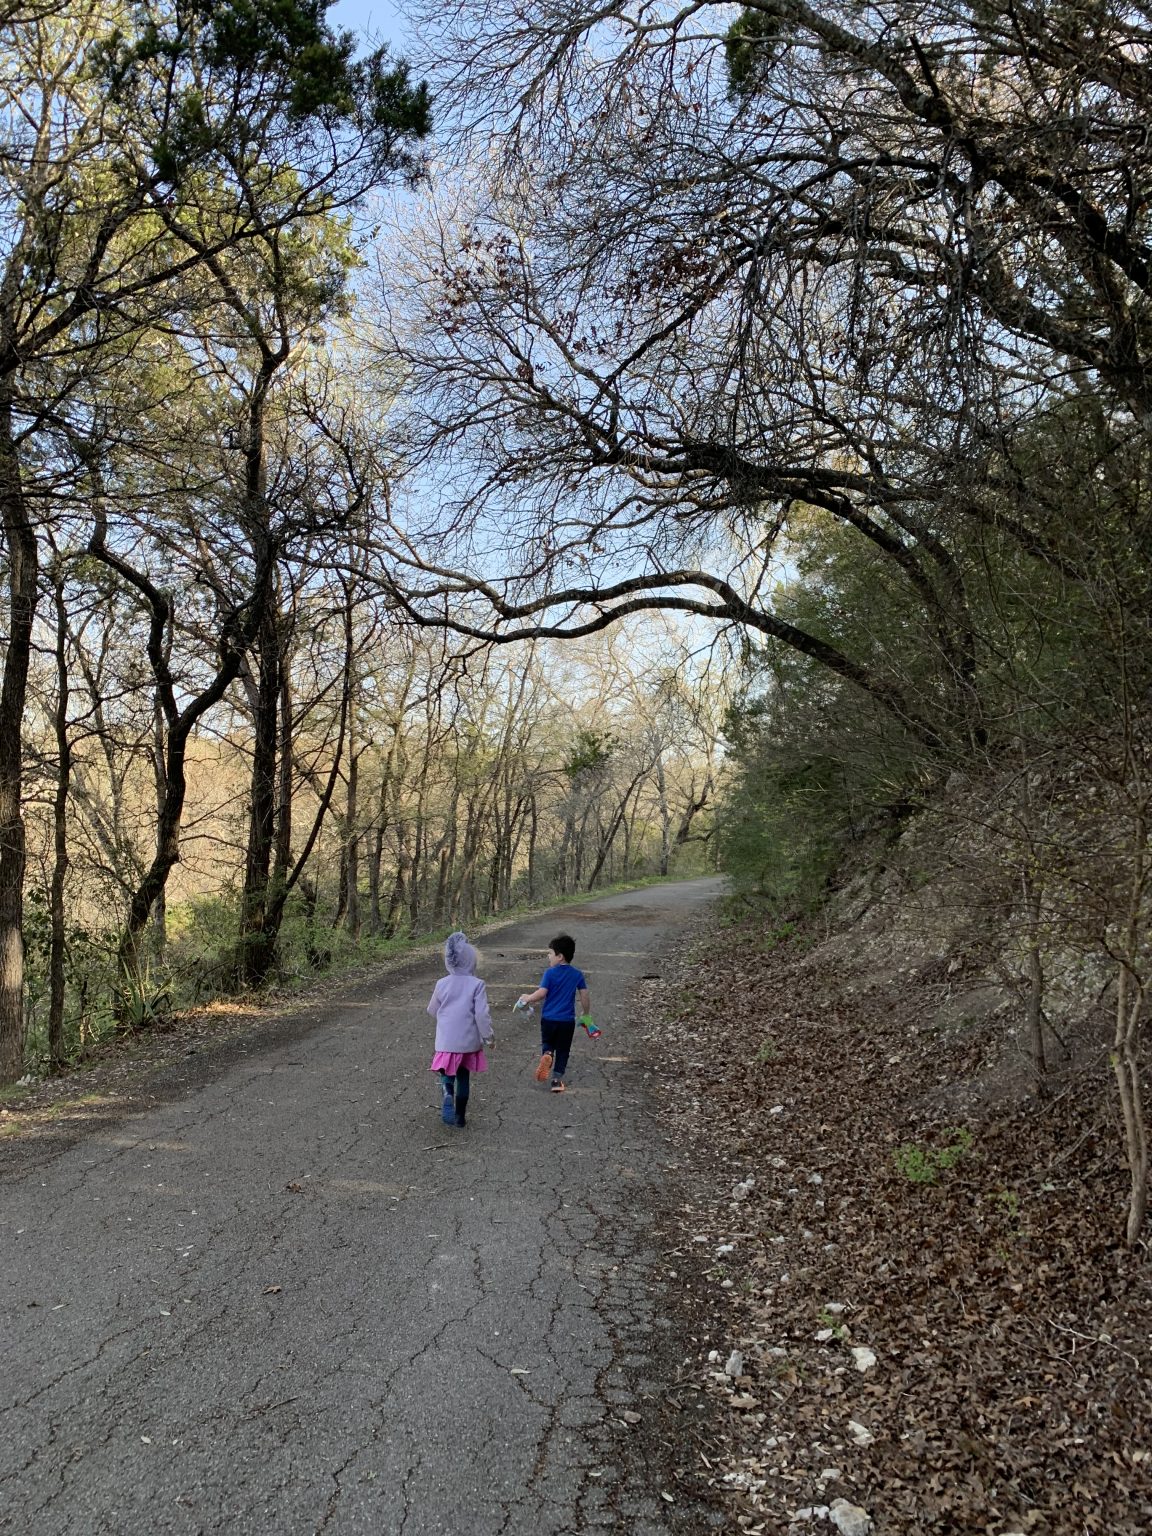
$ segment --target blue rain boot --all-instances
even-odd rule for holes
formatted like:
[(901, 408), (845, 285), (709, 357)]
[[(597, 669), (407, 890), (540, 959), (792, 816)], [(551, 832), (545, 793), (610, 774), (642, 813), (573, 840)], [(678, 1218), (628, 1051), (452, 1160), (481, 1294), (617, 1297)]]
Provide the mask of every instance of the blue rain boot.
[(441, 1072), (443, 1095), (441, 1110), (441, 1117), (444, 1124), (449, 1126), (456, 1123), (455, 1084), (453, 1079), (443, 1072)]

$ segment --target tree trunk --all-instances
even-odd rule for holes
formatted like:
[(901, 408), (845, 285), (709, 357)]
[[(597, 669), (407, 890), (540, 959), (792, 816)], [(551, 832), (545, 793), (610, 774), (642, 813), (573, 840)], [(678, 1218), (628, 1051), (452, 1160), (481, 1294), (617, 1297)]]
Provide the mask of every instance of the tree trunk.
[(10, 382), (6, 377), (0, 393), (0, 505), (8, 557), (8, 641), (0, 690), (0, 1084), (14, 1081), (22, 1075), (25, 1032), (24, 1001), (23, 889), (26, 854), (25, 828), (22, 815), (22, 739), (34, 617), (37, 597), (38, 551), (34, 527), (26, 504), (13, 428)]
[(533, 793), (530, 802), (529, 821), (528, 868), (527, 872), (528, 886), (528, 901), (530, 905), (535, 903), (536, 897), (536, 854), (538, 834), (538, 812), (536, 798)]
[(419, 932), (421, 895), (424, 882), (422, 875), (422, 861), (424, 857), (426, 836), (425, 815), (425, 795), (431, 761), (431, 742), (426, 740), (417, 792), (417, 799), (413, 829), (407, 892), (410, 935)]
[(337, 890), (337, 905), (330, 924), (333, 931), (342, 925), (348, 906), (348, 848), (346, 840), (342, 840), (339, 855)]
[(1141, 1241), (1148, 1210), (1149, 1151), (1142, 1085), (1142, 1029), (1146, 989), (1145, 974), (1142, 970), (1142, 934), (1146, 926), (1146, 910), (1149, 822), (1146, 803), (1135, 813), (1133, 829), (1133, 865), (1129, 892), (1125, 942), (1118, 969), (1115, 1031), (1112, 1063), (1121, 1105), (1130, 1178), (1130, 1190), (1125, 1239), (1130, 1247)]
[(1037, 1098), (1044, 1099), (1047, 1095), (1043, 1000), (1045, 981), (1039, 938), (1039, 929), (1042, 901), (1042, 886), (1026, 867), (1022, 875), (1026, 911), (1029, 927), (1027, 953), (1028, 996), (1027, 1009), (1028, 1034), (1033, 1074), (1033, 1087)]
[(188, 730), (170, 734), (166, 752), (164, 795), (158, 818), (155, 851), (148, 869), (132, 894), (127, 918), (118, 951), (118, 961), (123, 973), (129, 978), (140, 978), (140, 940), (149, 922), (154, 905), (164, 890), (171, 870), (179, 860), (179, 835), (187, 789), (186, 772), (186, 755)]
[(67, 661), (67, 617), (62, 570), (58, 567), (53, 573), (53, 590), (56, 610), (55, 655), (57, 678), (57, 697), (54, 721), (57, 750), (57, 771), (53, 810), (54, 857), (50, 891), (50, 924), (48, 1044), (52, 1071), (60, 1071), (66, 1064), (64, 1041), (66, 935), (65, 928), (65, 888), (68, 869), (67, 815), (72, 759), (72, 746), (68, 728), (69, 680)]
[(696, 792), (694, 775), (687, 803), (674, 838), (674, 846), (679, 847), (685, 845), (691, 836), (691, 827), (695, 817), (707, 808), (713, 787), (710, 775), (705, 775), (704, 783), (698, 796)]
[(424, 828), (421, 810), (418, 804), (416, 818), (414, 823), (406, 894), (409, 935), (414, 935), (419, 928), (421, 889), (421, 862), (423, 855)]
[(661, 842), (659, 872), (661, 876), (667, 876), (669, 872), (671, 853), (671, 815), (667, 793), (667, 785), (662, 751), (657, 758), (657, 784), (661, 829)]
[(294, 716), (291, 683), (287, 658), (281, 653), (280, 664), (280, 728), (277, 806), (273, 869), (271, 883), (274, 896), (268, 922), (275, 922), (275, 932), (277, 936), (282, 906), (276, 903), (287, 881), (292, 864), (293, 792)]
[(568, 860), (575, 834), (576, 811), (574, 805), (571, 801), (565, 812), (562, 836), (556, 862), (557, 889), (561, 895), (567, 894), (569, 887), (569, 871)]
[(385, 830), (384, 825), (378, 825), (374, 832), (368, 860), (369, 922), (369, 934), (374, 937), (379, 936), (382, 930), (382, 919), (380, 882)]
[(346, 849), (345, 853), (346, 889), (346, 908), (345, 923), (346, 931), (355, 939), (359, 938), (361, 927), (361, 918), (359, 894), (359, 849), (358, 802), (359, 755), (354, 742), (350, 744), (346, 810)]
[(266, 928), (268, 890), (273, 851), (277, 789), (277, 753), (280, 736), (281, 658), (277, 617), (270, 606), (259, 627), (254, 659), (259, 669), (253, 703), (253, 750), (249, 797), (248, 834), (239, 921), (238, 975), (247, 986), (260, 986), (276, 962), (275, 941)]
[(396, 873), (383, 929), (384, 937), (388, 939), (395, 937), (398, 931), (400, 915), (404, 908), (406, 896), (406, 877), (408, 865), (408, 858), (402, 842), (398, 850)]
[(449, 897), (449, 882), (456, 855), (457, 837), (458, 795), (454, 792), (448, 815), (444, 836), (438, 854), (438, 870), (436, 887), (432, 905), (432, 923), (438, 927), (452, 918), (455, 912), (458, 893)]
[(117, 955), (118, 966), (128, 979), (140, 980), (139, 943), (157, 900), (163, 894), (169, 874), (179, 859), (179, 835), (187, 790), (186, 757), (188, 740), (198, 721), (221, 699), (240, 671), (242, 659), (268, 603), (273, 572), (270, 560), (257, 564), (249, 604), (226, 617), (219, 640), (219, 658), (216, 672), (207, 686), (180, 710), (166, 649), (172, 614), (170, 598), (116, 553), (108, 549), (106, 512), (98, 497), (93, 531), (88, 548), (89, 553), (117, 572), (142, 595), (150, 615), (147, 649), (167, 730), (162, 779), (162, 799), (158, 812), (155, 851), (150, 865), (133, 892)]
[(586, 890), (592, 890), (604, 864), (610, 853), (617, 833), (627, 811), (629, 801), (641, 782), (647, 770), (643, 770), (630, 784), (614, 813), (607, 827), (601, 835), (599, 848), (594, 866), (586, 884)]
[[(156, 814), (158, 815), (163, 801), (164, 785), (164, 755), (165, 737), (163, 713), (158, 700), (154, 700), (152, 759)], [(162, 889), (154, 905), (152, 921), (153, 951), (158, 957), (163, 955), (166, 943), (166, 895)]]
[(1122, 1110), (1127, 1158), (1130, 1175), (1130, 1189), (1126, 1228), (1126, 1242), (1133, 1247), (1141, 1240), (1148, 1210), (1149, 1153), (1146, 1124), (1142, 1100), (1140, 1034), (1145, 993), (1143, 985), (1127, 964), (1121, 962), (1118, 972), (1115, 1035), (1112, 1064)]
[(510, 824), (508, 842), (503, 850), (501, 883), (499, 897), (499, 909), (508, 909), (512, 903), (512, 891), (516, 862), (526, 829), (525, 798), (522, 794), (517, 801)]
[[(282, 697), (288, 701), (284, 708), (284, 746), (289, 760), (287, 766), (282, 762), (280, 776), (281, 795), (287, 798), (277, 836), (277, 862), (274, 882), (270, 887), (264, 928), (274, 941), (278, 937), (287, 900), (298, 883), (303, 894), (305, 886), (304, 873), (328, 814), (339, 777), (349, 719), (351, 688), (349, 665), (354, 642), (350, 607), (345, 610), (345, 654), (338, 729), (331, 768), (309, 831), (297, 859), (291, 864), (291, 834), (290, 805), (292, 784), (291, 765), (294, 725), (287, 692)], [(309, 884), (309, 925), (314, 932), (317, 895), (316, 883), (312, 880)]]

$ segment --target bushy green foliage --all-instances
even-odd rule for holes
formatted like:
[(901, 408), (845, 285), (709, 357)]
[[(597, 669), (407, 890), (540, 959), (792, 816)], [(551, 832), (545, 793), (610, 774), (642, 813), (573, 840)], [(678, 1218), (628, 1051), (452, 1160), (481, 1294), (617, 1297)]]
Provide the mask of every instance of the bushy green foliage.
[(731, 24), (725, 39), (725, 54), (730, 93), (735, 97), (750, 97), (758, 91), (777, 57), (779, 48), (779, 20), (759, 9), (744, 8), (740, 16)]
[(752, 703), (732, 719), (734, 777), (719, 820), (719, 848), (722, 867), (741, 889), (768, 899), (775, 908), (806, 910), (817, 901), (834, 866), (844, 828), (835, 790), (835, 766), (826, 759), (787, 760), (763, 732), (764, 708)]
[[(755, 658), (744, 698), (730, 711), (726, 725), (729, 771), (724, 799), (717, 816), (720, 865), (740, 890), (766, 900), (777, 911), (801, 913), (819, 904), (848, 845), (900, 812), (925, 775), (925, 757), (869, 699), (807, 658), (783, 647), (768, 646)], [(779, 598), (779, 610), (794, 613), (803, 605), (808, 625), (840, 623), (834, 586), (811, 588), (799, 585)]]
[[(934, 753), (859, 689), (807, 657), (771, 641), (752, 658), (744, 697), (728, 718), (731, 775), (720, 819), (721, 862), (741, 890), (758, 893), (778, 908), (802, 910), (817, 902), (848, 846), (870, 831), (898, 830), (906, 813), (934, 801), (951, 771), (995, 775), (1006, 761), (1055, 761), (1072, 739), (1105, 742), (1129, 699), (1152, 689), (1152, 653), (1143, 616), (1152, 610), (1152, 505), (1144, 488), (1148, 481), (1147, 445), (1087, 400), (1055, 409), (1003, 448), (1003, 460), (980, 491), (983, 518), (938, 516), (932, 535), (948, 544), (949, 579), (962, 597), (971, 648), (971, 674), (962, 678), (912, 586), (874, 546), (815, 510), (794, 512), (788, 548), (788, 579), (775, 592), (774, 612), (882, 675), (934, 730), (941, 744)], [(1054, 510), (1048, 528), (1030, 546), (1019, 529), (1018, 495)]]
[[(65, 1010), (63, 1051), (65, 1058), (75, 1057), (85, 1043), (93, 1043), (115, 1030), (114, 997), (117, 985), (115, 958), (115, 935), (68, 917), (64, 929)], [(51, 920), (47, 894), (40, 886), (31, 886), (26, 895), (24, 920), (27, 1038), (27, 1062), (36, 1067), (49, 1061), (48, 1024), (50, 973)]]
[(618, 744), (612, 732), (598, 731), (586, 728), (579, 728), (563, 769), (570, 780), (575, 781), (579, 775), (597, 770), (607, 764)]
[(133, 1031), (155, 1028), (172, 1014), (172, 994), (170, 982), (161, 969), (159, 976), (154, 974), (151, 966), (146, 965), (137, 971), (125, 968), (113, 1002), (114, 1013), (124, 1028)]
[(314, 123), (327, 129), (351, 127), (372, 141), (380, 163), (388, 162), (403, 142), (426, 136), (432, 124), (427, 86), (413, 83), (406, 63), (392, 60), (385, 46), (357, 60), (355, 33), (334, 31), (325, 20), (324, 7), (301, 0), (194, 0), (166, 19), (147, 4), (133, 7), (133, 26), (116, 32), (92, 51), (92, 68), (116, 99), (147, 91), (149, 81), (160, 80), (169, 98), (169, 109), (150, 148), (159, 178), (176, 186), (184, 183), (195, 168), (215, 155), (243, 156), (257, 137), (269, 113), (277, 112), (286, 129)]

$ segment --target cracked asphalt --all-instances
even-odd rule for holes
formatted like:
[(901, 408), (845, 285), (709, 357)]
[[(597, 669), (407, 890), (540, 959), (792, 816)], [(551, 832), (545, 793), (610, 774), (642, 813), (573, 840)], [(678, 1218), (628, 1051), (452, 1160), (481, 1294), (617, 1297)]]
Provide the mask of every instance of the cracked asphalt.
[[(68, 1533), (466, 1533), (471, 1536), (571, 1536), (611, 1529), (642, 1536), (709, 1529), (713, 1517), (666, 1503), (646, 1436), (677, 1351), (647, 1224), (675, 1153), (646, 1112), (648, 1088), (630, 1054), (642, 1003), (640, 979), (723, 882), (700, 879), (592, 901), (486, 933), (480, 943), (498, 1037), (490, 1072), (475, 1079), (467, 1130), (441, 1125), (426, 1004), (440, 967), (424, 961), (346, 997), (209, 1070), (189, 1064), (186, 1089), (165, 1102), (5, 1167), (0, 1155), (0, 1531), (40, 1536)], [(535, 1084), (536, 1024), (511, 1015), (511, 1002), (538, 980), (547, 943), (560, 925), (574, 934), (603, 1039), (577, 1038), (564, 1097)]]

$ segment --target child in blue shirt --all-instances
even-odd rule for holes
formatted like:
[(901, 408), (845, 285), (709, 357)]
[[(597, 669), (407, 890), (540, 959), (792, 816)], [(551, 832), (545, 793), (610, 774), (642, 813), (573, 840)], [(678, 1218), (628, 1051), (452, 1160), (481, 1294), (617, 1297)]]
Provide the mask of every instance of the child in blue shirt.
[(578, 1015), (589, 1013), (589, 1000), (585, 977), (572, 963), (576, 942), (563, 933), (552, 940), (548, 953), (548, 966), (536, 991), (520, 996), (519, 1005), (541, 1004), (541, 1057), (535, 1075), (537, 1082), (545, 1082), (551, 1074), (551, 1091), (558, 1094), (565, 1091), (564, 1079)]

